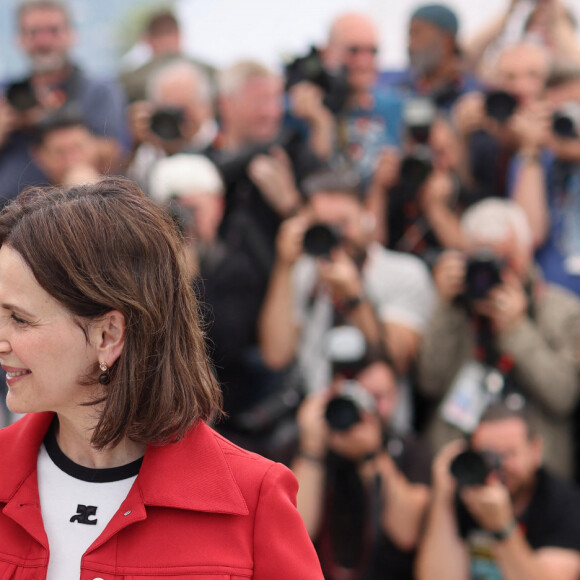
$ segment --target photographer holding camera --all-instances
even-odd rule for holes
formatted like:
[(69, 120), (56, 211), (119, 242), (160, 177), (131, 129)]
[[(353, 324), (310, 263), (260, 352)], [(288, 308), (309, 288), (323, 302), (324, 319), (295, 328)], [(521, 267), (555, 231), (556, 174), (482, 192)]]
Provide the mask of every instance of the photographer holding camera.
[[(542, 438), (536, 430), (529, 412), (525, 409), (515, 410), (497, 402), (488, 408), (470, 439), (470, 453), (464, 453), (467, 445), (464, 440), (454, 440), (440, 451), (433, 462), (432, 481), (432, 499), (427, 518), (427, 523), (418, 551), (415, 571), (417, 580), (499, 580), (544, 579), (576, 580), (580, 573), (580, 493), (575, 486), (558, 478), (542, 466)], [(473, 467), (485, 465), (486, 457), (494, 459), (477, 474)]]
[(414, 554), (427, 504), (430, 455), (424, 444), (414, 438), (397, 434), (391, 425), (399, 395), (396, 376), (390, 364), (382, 358), (367, 357), (348, 365), (335, 365), (334, 379), (327, 390), (310, 395), (302, 404), (298, 412), (300, 448), (292, 466), (299, 483), (297, 505), (317, 550), (326, 579), (377, 580), (388, 577), (394, 580), (411, 580)]
[(441, 251), (446, 248), (463, 249), (464, 241), (459, 222), (459, 216), (464, 207), (470, 203), (472, 196), (467, 186), (468, 180), (465, 175), (465, 161), (460, 141), (452, 125), (437, 114), (433, 105), (425, 99), (415, 99), (408, 101), (405, 109), (406, 129), (407, 137), (403, 148), (404, 156), (393, 148), (383, 156), (375, 173), (368, 191), (367, 205), (377, 219), (376, 239), (391, 249), (416, 254), (431, 266)]
[(579, 394), (579, 381), (576, 366), (576, 355), (580, 337), (580, 303), (576, 296), (560, 287), (544, 282), (532, 265), (532, 233), (523, 210), (513, 201), (490, 198), (470, 207), (462, 217), (462, 227), (470, 250), (466, 254), (453, 251), (443, 253), (433, 269), (439, 299), (424, 335), (417, 362), (418, 390), (429, 399), (433, 412), (427, 431), (436, 449), (462, 433), (471, 433), (488, 403), (495, 397), (513, 397), (525, 401), (538, 412), (540, 432), (546, 443), (546, 465), (561, 475), (570, 477), (572, 470), (572, 413)]
[(210, 82), (204, 70), (189, 61), (176, 59), (161, 67), (152, 74), (147, 85), (147, 100), (133, 102), (128, 109), (129, 122), (133, 139), (134, 151), (127, 169), (127, 175), (139, 183), (147, 193), (152, 169), (157, 161), (178, 153), (199, 153), (207, 149), (218, 134), (218, 127), (214, 117)]
[(307, 57), (298, 59), (287, 67), (287, 85), (291, 115), (305, 123), (311, 148), (320, 158), (328, 161), (333, 165), (348, 162), (359, 172), (366, 184), (370, 179), (385, 146), (399, 147), (402, 136), (402, 100), (395, 92), (377, 85), (379, 65), (378, 61), (379, 39), (377, 28), (371, 18), (361, 13), (349, 12), (338, 15), (331, 24), (326, 46), (320, 50), (316, 50)]
[(433, 297), (432, 283), (426, 266), (416, 257), (388, 250), (372, 241), (373, 219), (363, 206), (360, 177), (350, 170), (325, 170), (312, 176), (303, 184), (309, 200), (300, 215), (283, 222), (277, 238), (277, 255), (259, 320), (259, 344), (266, 364), (275, 369), (284, 369), (296, 360), (303, 372), (308, 391), (313, 392), (323, 390), (331, 381), (330, 362), (324, 351), (324, 336), (329, 329), (344, 323), (358, 326), (372, 349), (386, 349), (399, 376), (405, 377), (415, 357), (423, 330), (430, 313)]
[(521, 43), (505, 47), (498, 55), (495, 66), (493, 80), (487, 91), (469, 93), (458, 100), (452, 111), (452, 118), (468, 155), (468, 166), (472, 179), (472, 186), (479, 199), (491, 196), (506, 197), (509, 191), (509, 174), (510, 162), (525, 145), (526, 136), (521, 131), (523, 125), (547, 130), (551, 109), (545, 98), (545, 89), (550, 73), (550, 62), (548, 54), (543, 47), (528, 43)]
[(16, 16), (19, 45), (30, 63), (30, 73), (26, 78), (12, 79), (4, 85), (0, 105), (0, 204), (12, 198), (29, 185), (37, 185), (45, 182), (44, 177), (32, 160), (31, 146), (37, 124), (56, 112), (63, 112), (80, 117), (95, 136), (98, 170), (104, 172), (115, 170), (120, 162), (127, 138), (124, 119), (124, 96), (118, 85), (93, 78), (73, 62), (70, 53), (76, 38), (68, 9), (60, 0), (22, 0), (18, 5)]

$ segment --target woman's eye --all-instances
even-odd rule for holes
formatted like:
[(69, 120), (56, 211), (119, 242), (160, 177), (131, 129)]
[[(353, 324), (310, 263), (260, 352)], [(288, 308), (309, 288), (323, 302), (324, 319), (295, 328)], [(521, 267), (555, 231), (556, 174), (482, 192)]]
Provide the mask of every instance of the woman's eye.
[(27, 323), (27, 321), (21, 318), (14, 314), (12, 314), (11, 317), (14, 322), (19, 325), (26, 325)]

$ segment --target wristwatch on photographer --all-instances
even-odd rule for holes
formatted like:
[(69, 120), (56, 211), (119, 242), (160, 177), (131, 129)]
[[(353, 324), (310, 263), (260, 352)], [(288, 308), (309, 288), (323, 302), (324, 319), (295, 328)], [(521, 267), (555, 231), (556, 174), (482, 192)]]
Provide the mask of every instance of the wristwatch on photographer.
[(517, 523), (515, 519), (512, 519), (502, 530), (490, 532), (493, 538), (498, 541), (502, 541), (508, 538), (512, 533), (516, 527)]

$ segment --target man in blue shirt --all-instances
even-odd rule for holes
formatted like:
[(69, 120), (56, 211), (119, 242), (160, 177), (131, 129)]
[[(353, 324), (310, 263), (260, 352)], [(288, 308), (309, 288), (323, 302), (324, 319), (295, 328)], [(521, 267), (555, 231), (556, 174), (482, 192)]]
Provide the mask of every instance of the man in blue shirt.
[(322, 63), (327, 70), (337, 72), (344, 68), (348, 86), (348, 95), (345, 106), (337, 113), (332, 113), (323, 103), (324, 92), (311, 82), (303, 81), (290, 89), (290, 109), (292, 114), (305, 122), (308, 128), (311, 148), (322, 158), (329, 160), (332, 164), (351, 163), (366, 182), (370, 179), (385, 147), (401, 145), (402, 136), (402, 101), (394, 92), (377, 86), (378, 70), (378, 33), (372, 20), (362, 13), (345, 13), (338, 16), (331, 25), (327, 45), (320, 52)]
[(23, 79), (12, 79), (7, 85), (0, 104), (0, 202), (15, 197), (24, 187), (45, 181), (42, 173), (33, 163), (30, 150), (36, 124), (57, 111), (65, 111), (81, 118), (97, 137), (98, 153), (101, 170), (111, 170), (118, 163), (126, 135), (124, 129), (124, 96), (117, 86), (90, 78), (70, 60), (70, 50), (74, 42), (74, 34), (67, 9), (59, 0), (26, 0), (20, 4), (17, 15), (19, 45), (30, 61), (31, 74)]

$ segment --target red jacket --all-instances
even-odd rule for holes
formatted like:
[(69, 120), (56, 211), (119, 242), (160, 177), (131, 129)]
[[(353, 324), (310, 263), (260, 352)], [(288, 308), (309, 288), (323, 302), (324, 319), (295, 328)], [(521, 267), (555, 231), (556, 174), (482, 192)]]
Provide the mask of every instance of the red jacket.
[[(139, 474), (127, 497), (102, 534), (82, 556), (80, 580), (151, 580), (155, 578), (205, 580), (322, 580), (322, 575), (316, 554), (295, 505), (297, 482), (288, 469), (237, 447), (221, 437), (205, 424), (199, 424), (180, 442), (161, 447), (148, 446)], [(36, 468), (38, 451), (53, 416), (50, 412), (28, 415), (0, 432), (0, 580), (43, 580), (46, 576), (49, 548), (41, 517)]]

